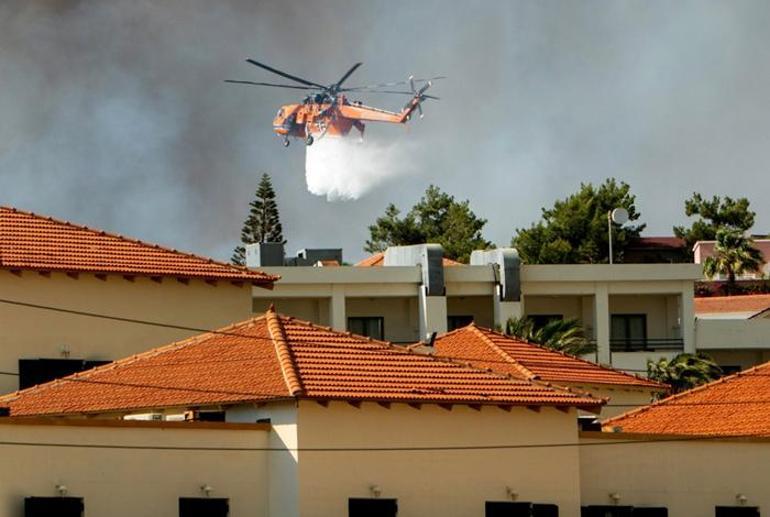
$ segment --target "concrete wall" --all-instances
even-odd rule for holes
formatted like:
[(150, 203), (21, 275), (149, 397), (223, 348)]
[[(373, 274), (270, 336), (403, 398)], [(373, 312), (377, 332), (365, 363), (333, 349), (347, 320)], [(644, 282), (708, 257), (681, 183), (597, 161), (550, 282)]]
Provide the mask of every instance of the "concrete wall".
[[(482, 515), (486, 500), (506, 500), (506, 486), (519, 494), (519, 500), (559, 504), (561, 517), (579, 517), (578, 448), (522, 448), (460, 451), (300, 452), (299, 462), (300, 484), (300, 513), (302, 517), (346, 516), (348, 497), (370, 497), (370, 485), (377, 485), (382, 490), (381, 498), (398, 498), (399, 517), (422, 517), (433, 515), (448, 517)], [(401, 447), (559, 443), (577, 441), (575, 410), (565, 413), (546, 407), (538, 413), (520, 407), (507, 412), (495, 407), (483, 407), (480, 412), (464, 406), (456, 406), (450, 411), (426, 404), (420, 410), (401, 404), (393, 404), (389, 410), (374, 403), (365, 403), (358, 409), (342, 402), (332, 403), (326, 408), (312, 402), (300, 402), (299, 414), (301, 447)]]
[(748, 320), (722, 319), (698, 319), (696, 321), (696, 346), (698, 350), (711, 351), (709, 350), (763, 349), (770, 350), (770, 319), (760, 318)]
[(610, 314), (647, 314), (647, 337), (652, 339), (663, 338), (681, 338), (681, 329), (679, 323), (679, 316), (678, 297), (673, 295), (610, 295), (609, 301)]
[(346, 298), (346, 317), (384, 317), (384, 338), (389, 341), (398, 342), (413, 343), (419, 340), (418, 297), (390, 297), (386, 298)]
[(481, 326), (489, 328), (493, 328), (495, 324), (493, 320), (493, 298), (490, 296), (447, 296), (447, 316), (464, 316), (469, 315), (473, 317), (475, 323)]
[(603, 406), (600, 415), (602, 420), (615, 416), (641, 406), (649, 404), (653, 398), (654, 392), (646, 389), (632, 389), (603, 385), (585, 385), (570, 383), (565, 383), (566, 386), (585, 392), (591, 393), (594, 397), (608, 399), (607, 405)]
[[(626, 444), (585, 446), (580, 449), (580, 471), (582, 504), (611, 505), (610, 493), (620, 494), (620, 505), (653, 506), (668, 506), (670, 517), (713, 517), (715, 505), (737, 506), (736, 495), (746, 495), (748, 506), (760, 506), (763, 514), (770, 510), (770, 491), (766, 488), (770, 474), (770, 441), (709, 441), (641, 442)], [(629, 440), (624, 434), (611, 434), (609, 439), (597, 440), (590, 438), (595, 433), (583, 433), (585, 443), (605, 443)]]
[(253, 313), (258, 314), (264, 313), (272, 304), (278, 313), (294, 317), (321, 325), (330, 326), (329, 315), (329, 299), (321, 298), (255, 298), (253, 302)]
[[(251, 314), (251, 286), (220, 282), (214, 286), (197, 279), (183, 284), (172, 278), (164, 278), (160, 284), (142, 276), (129, 281), (118, 275), (109, 275), (103, 281), (90, 274), (80, 274), (76, 279), (61, 273), (53, 273), (46, 277), (34, 272), (23, 272), (20, 277), (0, 269), (0, 290), (2, 298), (35, 304), (203, 329), (214, 329), (248, 318)], [(61, 358), (64, 346), (73, 358), (99, 360), (114, 360), (199, 333), (190, 331), (77, 315), (0, 303), (0, 371), (18, 371), (18, 358)], [(0, 376), (0, 392), (5, 393), (17, 389), (17, 377)]]
[(716, 350), (704, 350), (710, 356), (721, 366), (728, 367), (738, 367), (742, 370), (770, 361), (770, 350)]
[[(212, 486), (211, 497), (230, 498), (230, 517), (267, 517), (267, 453), (263, 451), (240, 451), (160, 450), (156, 447), (190, 447), (263, 448), (267, 446), (268, 432), (264, 429), (244, 430), (226, 429), (180, 429), (169, 424), (144, 428), (133, 425), (129, 427), (111, 427), (52, 425), (25, 425), (2, 423), (0, 427), (0, 441), (4, 467), (0, 469), (0, 514), (4, 517), (22, 517), (24, 498), (28, 496), (57, 497), (56, 485), (66, 485), (69, 496), (84, 498), (86, 516), (135, 517), (139, 516), (178, 517), (178, 497), (203, 497), (201, 485)], [(134, 446), (152, 446), (156, 449), (67, 448), (63, 447), (9, 445), (4, 442), (40, 442), (44, 443)]]

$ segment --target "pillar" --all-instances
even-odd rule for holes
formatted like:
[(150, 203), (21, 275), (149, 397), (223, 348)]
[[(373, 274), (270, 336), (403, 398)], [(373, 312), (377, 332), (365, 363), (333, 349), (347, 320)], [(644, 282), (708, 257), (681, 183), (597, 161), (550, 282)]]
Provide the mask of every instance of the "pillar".
[(597, 349), (597, 359), (600, 364), (611, 364), (610, 337), (610, 323), (608, 287), (606, 283), (601, 283), (596, 285), (594, 297), (594, 331)]
[(680, 323), (682, 332), (683, 346), (684, 352), (689, 353), (696, 353), (695, 332), (694, 301), (694, 282), (683, 281), (682, 291), (680, 297)]
[(436, 332), (440, 334), (447, 331), (447, 311), (446, 296), (431, 296), (427, 294), (427, 286), (421, 285), (419, 291), (420, 340), (425, 340), (429, 339), (431, 333)]
[(332, 295), (330, 301), (330, 325), (333, 329), (341, 331), (347, 331), (346, 303), (344, 285), (332, 284)]

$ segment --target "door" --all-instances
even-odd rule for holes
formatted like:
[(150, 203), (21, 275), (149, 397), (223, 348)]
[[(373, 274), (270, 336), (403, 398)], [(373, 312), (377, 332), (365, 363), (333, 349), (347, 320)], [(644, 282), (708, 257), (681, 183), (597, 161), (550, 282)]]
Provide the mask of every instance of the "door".
[(179, 517), (227, 517), (229, 513), (229, 499), (223, 498), (179, 498)]
[(397, 500), (393, 499), (367, 498), (349, 498), (348, 513), (349, 517), (396, 517), (398, 511)]
[(82, 517), (84, 512), (84, 503), (82, 498), (70, 497), (27, 497), (25, 500), (25, 517)]
[(532, 517), (532, 503), (528, 502), (496, 501), (487, 501), (485, 504), (485, 517)]
[(630, 506), (587, 506), (581, 508), (581, 517), (633, 517), (633, 508)]

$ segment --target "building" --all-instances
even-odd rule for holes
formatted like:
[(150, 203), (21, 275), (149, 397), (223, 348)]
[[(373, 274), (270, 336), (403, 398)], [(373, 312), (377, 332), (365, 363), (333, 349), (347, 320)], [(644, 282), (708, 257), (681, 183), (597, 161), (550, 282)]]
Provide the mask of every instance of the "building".
[[(582, 433), (583, 444), (590, 444), (581, 448), (581, 480), (583, 505), (616, 506), (616, 512), (602, 515), (626, 515), (618, 507), (649, 507), (666, 508), (670, 517), (707, 516), (758, 516), (770, 507), (770, 493), (767, 489), (767, 481), (770, 477), (770, 415), (767, 395), (770, 391), (770, 364), (764, 364), (605, 421), (603, 433)], [(661, 513), (648, 513), (644, 515), (665, 515)]]
[(770, 295), (744, 295), (740, 296), (722, 296), (695, 298), (696, 332), (696, 346), (698, 350), (708, 353), (728, 373), (741, 370), (770, 360)]
[[(753, 244), (762, 254), (765, 259), (760, 271), (748, 274), (738, 277), (739, 280), (752, 280), (761, 279), (770, 274), (770, 266), (767, 261), (770, 256), (770, 239), (758, 238), (760, 239), (753, 239)], [(697, 241), (693, 248), (694, 262), (698, 264), (704, 264), (707, 258), (715, 255), (714, 249), (717, 241)], [(725, 277), (720, 275), (715, 278), (718, 280), (725, 280)]]
[[(492, 515), (502, 507), (510, 512), (537, 503), (539, 516), (579, 517), (579, 462), (577, 446), (554, 449), (545, 444), (577, 444), (576, 410), (599, 412), (604, 401), (537, 381), (490, 372), (386, 343), (278, 315), (270, 309), (262, 316), (0, 398), (0, 405), (9, 416), (0, 425), (6, 463), (21, 466), (0, 471), (0, 508), (19, 507), (26, 497), (55, 495), (60, 486), (92, 515), (108, 507), (112, 516), (158, 515), (188, 517), (177, 509), (180, 498), (215, 499), (230, 507), (230, 516), (394, 516), (398, 507), (398, 517)], [(25, 448), (7, 443), (67, 444), (32, 451), (34, 462)], [(158, 422), (131, 423), (129, 419), (148, 418), (157, 414)], [(142, 476), (139, 466), (143, 460), (151, 473)], [(211, 509), (209, 517), (225, 516)], [(45, 504), (66, 504), (48, 499)]]
[[(247, 247), (248, 265), (282, 278), (273, 291), (254, 290), (254, 310), (259, 313), (273, 303), (281, 311), (321, 324), (399, 343), (428, 340), (433, 332), (442, 333), (474, 322), (486, 328), (500, 328), (512, 317), (529, 316), (539, 324), (555, 318), (576, 318), (598, 346), (594, 361), (624, 369), (644, 371), (647, 358), (671, 357), (681, 351), (695, 351), (693, 308), (693, 285), (701, 276), (701, 267), (693, 264), (522, 265), (514, 249), (473, 252), (470, 265), (445, 264), (442, 247), (434, 244), (388, 248), (379, 267), (326, 267), (288, 266), (280, 245), (262, 244)], [(317, 263), (311, 249), (300, 252), (308, 264)]]
[(466, 361), (474, 366), (530, 380), (536, 380), (570, 388), (607, 400), (602, 413), (603, 417), (613, 416), (650, 403), (655, 397), (668, 391), (669, 387), (640, 376), (629, 374), (576, 357), (551, 350), (472, 324), (459, 329), (436, 337), (432, 350), (436, 355), (449, 357), (459, 361)]
[(35, 384), (98, 364), (143, 351), (160, 344), (198, 333), (203, 329), (216, 328), (251, 315), (251, 289), (265, 290), (271, 287), (276, 277), (83, 226), (7, 207), (0, 207), (0, 370), (0, 391), (5, 392)]
[(625, 249), (623, 253), (623, 263), (682, 263), (691, 262), (685, 241), (680, 238), (672, 236), (651, 236), (647, 237), (640, 237), (631, 241)]

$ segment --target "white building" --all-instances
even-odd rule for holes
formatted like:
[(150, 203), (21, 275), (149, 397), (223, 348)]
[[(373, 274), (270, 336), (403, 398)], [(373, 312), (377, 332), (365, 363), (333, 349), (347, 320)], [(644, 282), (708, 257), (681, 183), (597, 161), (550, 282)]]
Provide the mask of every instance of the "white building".
[(594, 360), (623, 369), (644, 370), (647, 358), (670, 357), (682, 351), (693, 352), (695, 348), (693, 309), (693, 283), (701, 277), (701, 267), (693, 264), (522, 265), (514, 249), (473, 252), (470, 265), (445, 264), (440, 246), (434, 244), (390, 248), (385, 252), (381, 267), (312, 267), (320, 261), (342, 263), (341, 254), (303, 250), (293, 262), (307, 265), (288, 265), (280, 246), (259, 244), (247, 248), (248, 265), (270, 274), (281, 275), (273, 291), (253, 290), (256, 313), (274, 303), (278, 310), (321, 324), (395, 342), (410, 343), (428, 339), (433, 332), (439, 333), (466, 325), (472, 321), (489, 328), (502, 327), (509, 318), (527, 315), (540, 324), (554, 318), (575, 318), (581, 322), (588, 337), (596, 341), (597, 351)]

